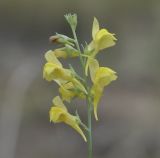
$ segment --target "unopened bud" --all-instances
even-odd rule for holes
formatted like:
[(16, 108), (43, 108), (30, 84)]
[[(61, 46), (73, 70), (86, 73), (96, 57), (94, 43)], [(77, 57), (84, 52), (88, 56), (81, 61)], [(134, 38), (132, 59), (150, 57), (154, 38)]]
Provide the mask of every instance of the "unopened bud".
[(77, 15), (75, 14), (66, 14), (65, 17), (67, 21), (71, 27), (72, 29), (76, 30), (77, 24)]
[(73, 46), (74, 46), (74, 39), (70, 38), (67, 36), (61, 34), (57, 34), (53, 36), (52, 36), (49, 38), (50, 42), (54, 43), (65, 44), (63, 45), (67, 44)]

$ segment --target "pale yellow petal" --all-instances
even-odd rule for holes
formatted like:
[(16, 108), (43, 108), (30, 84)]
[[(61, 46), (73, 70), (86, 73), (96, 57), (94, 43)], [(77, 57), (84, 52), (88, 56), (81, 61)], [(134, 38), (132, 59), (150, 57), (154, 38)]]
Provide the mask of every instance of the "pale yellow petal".
[(93, 86), (91, 92), (92, 90), (93, 98), (93, 103), (94, 111), (95, 119), (98, 120), (97, 112), (98, 104), (103, 93), (103, 87), (101, 87), (97, 84)]
[(47, 80), (48, 81), (52, 81), (54, 78), (53, 73), (56, 67), (56, 65), (51, 62), (47, 62), (44, 66), (43, 71), (43, 78)]
[(54, 49), (54, 53), (57, 58), (67, 58), (67, 53), (64, 51), (60, 49), (56, 49), (55, 51)]
[(92, 38), (95, 39), (95, 36), (96, 34), (99, 30), (99, 23), (97, 19), (96, 18), (95, 16), (94, 19), (92, 29)]
[(66, 112), (67, 110), (67, 109), (64, 104), (60, 97), (58, 96), (57, 96), (53, 98), (52, 102), (54, 106), (63, 108)]
[(58, 69), (55, 69), (54, 75), (56, 78), (61, 80), (62, 82), (63, 80), (66, 81), (64, 80), (68, 81), (72, 80), (73, 77), (71, 71), (68, 69), (60, 68), (56, 68)]
[(65, 69), (56, 64), (52, 63), (53, 62), (49, 62), (44, 65), (43, 75), (44, 79), (46, 79), (48, 81), (56, 80), (60, 80), (60, 82), (64, 80), (65, 81), (73, 80), (72, 79), (73, 77), (70, 70), (69, 69)]
[(67, 46), (63, 48), (57, 49), (54, 50), (54, 53), (57, 58), (64, 58), (64, 59), (68, 57), (69, 57), (73, 58), (79, 56), (79, 52), (75, 49), (72, 47), (68, 45)]
[(91, 60), (93, 60), (95, 56), (96, 53), (94, 52), (88, 56), (85, 67), (85, 75), (88, 76), (88, 70)]
[(61, 67), (62, 67), (62, 65), (55, 55), (54, 52), (55, 51), (50, 50), (49, 51), (45, 53), (45, 60), (46, 58), (47, 62), (51, 62)]
[(53, 106), (53, 108), (52, 106), (49, 112), (50, 120), (50, 121), (56, 123), (63, 122), (64, 120), (65, 114), (66, 116), (66, 111), (62, 108), (61, 107), (57, 107)]
[(116, 37), (115, 39), (114, 34), (110, 33), (105, 29), (100, 29), (102, 30), (98, 31), (95, 37), (95, 42), (97, 46), (99, 49), (100, 50), (110, 47), (115, 45), (115, 43)]
[(95, 75), (95, 80), (93, 81), (97, 84), (100, 84), (98, 85), (102, 87), (106, 86), (113, 81), (117, 79), (116, 72), (111, 69), (107, 67), (100, 67), (97, 71)]
[(88, 46), (88, 51), (90, 51), (90, 52), (95, 50), (95, 45), (94, 41), (91, 41)]
[(89, 65), (89, 69), (92, 82), (94, 82), (95, 76), (96, 73), (99, 68), (99, 64), (97, 60), (95, 59), (90, 59)]

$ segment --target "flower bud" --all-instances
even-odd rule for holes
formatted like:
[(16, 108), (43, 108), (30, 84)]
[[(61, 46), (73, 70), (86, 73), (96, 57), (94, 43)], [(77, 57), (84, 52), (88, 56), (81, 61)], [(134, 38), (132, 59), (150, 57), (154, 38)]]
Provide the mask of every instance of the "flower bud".
[(63, 44), (63, 45), (67, 44), (71, 46), (74, 46), (74, 39), (70, 38), (67, 36), (60, 34), (56, 33), (56, 35), (52, 36), (49, 38), (50, 42), (54, 43)]
[(72, 29), (76, 30), (77, 24), (77, 15), (75, 14), (66, 14), (65, 17), (67, 21), (71, 27)]

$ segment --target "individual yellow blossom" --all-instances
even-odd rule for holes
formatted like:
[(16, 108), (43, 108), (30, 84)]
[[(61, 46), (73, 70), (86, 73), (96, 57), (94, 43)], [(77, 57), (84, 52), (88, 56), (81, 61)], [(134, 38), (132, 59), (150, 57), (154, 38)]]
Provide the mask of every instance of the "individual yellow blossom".
[(89, 45), (88, 48), (89, 53), (90, 51), (87, 61), (85, 69), (86, 76), (87, 75), (89, 63), (92, 59), (93, 58), (94, 58), (99, 51), (104, 49), (115, 45), (115, 40), (118, 40), (113, 36), (115, 35), (111, 33), (106, 29), (102, 28), (101, 30), (99, 27), (99, 23), (97, 19), (95, 18), (94, 18), (92, 30), (92, 36), (93, 40), (92, 41)]
[(96, 72), (95, 76), (94, 83), (98, 83), (100, 87), (101, 86), (107, 86), (111, 81), (116, 80), (117, 76), (115, 74), (117, 73), (111, 69), (107, 67), (99, 67), (99, 68)]
[(95, 79), (95, 75), (97, 71), (99, 68), (99, 64), (97, 60), (95, 59), (90, 59), (89, 68), (90, 76), (93, 83)]
[(44, 65), (43, 76), (47, 81), (51, 81), (56, 79), (59, 80), (57, 79), (64, 80), (72, 80), (73, 77), (70, 71), (71, 70), (65, 69), (62, 67), (61, 67), (58, 65), (51, 62), (48, 62)]
[(56, 50), (52, 51), (53, 55), (54, 53), (56, 57), (59, 58), (67, 58), (67, 54), (64, 50), (60, 49), (54, 49)]
[(76, 86), (73, 86), (75, 85), (71, 82), (66, 82), (68, 83), (65, 83), (61, 85), (60, 86), (59, 91), (62, 97), (62, 99), (68, 102), (70, 102), (71, 99), (75, 97), (79, 97), (83, 99), (85, 98), (85, 96), (83, 92)]
[(71, 46), (66, 46), (68, 47), (59, 48), (52, 51), (53, 50), (49, 50), (46, 54), (48, 54), (45, 56), (48, 58), (47, 56), (49, 56), (50, 59), (50, 57), (54, 56), (58, 58), (64, 58), (64, 59), (68, 57), (77, 57), (79, 54), (77, 50), (72, 48)]
[(64, 58), (64, 59), (69, 57), (73, 58), (78, 56), (79, 55), (78, 51), (64, 48), (58, 48), (60, 49), (55, 49), (53, 52), (57, 58)]
[(92, 30), (92, 35), (93, 41), (91, 43), (90, 47), (92, 50), (93, 48), (96, 53), (100, 50), (110, 47), (115, 45), (115, 40), (118, 40), (113, 36), (115, 35), (111, 33), (106, 29), (102, 28), (101, 30), (99, 27), (99, 23), (97, 19), (95, 18), (94, 18)]
[(72, 115), (70, 114), (65, 106), (62, 101), (60, 97), (58, 96), (54, 98), (53, 101), (53, 106), (51, 108), (49, 113), (50, 117), (50, 121), (55, 123), (59, 123), (62, 122), (70, 126), (78, 132), (83, 138), (86, 143), (87, 140), (83, 132), (79, 126), (80, 122), (77, 116)]
[(53, 52), (54, 51), (49, 50), (51, 51), (46, 52), (45, 54), (45, 58), (47, 61), (48, 62), (44, 65), (43, 76), (44, 78), (49, 81), (59, 79), (69, 81), (67, 80), (72, 80), (73, 76), (70, 70), (68, 69), (63, 68), (63, 66), (62, 65)]
[(116, 72), (111, 69), (107, 67), (99, 67), (98, 61), (95, 59), (93, 59), (89, 66), (90, 71), (91, 79), (93, 83), (93, 85), (91, 89), (92, 95), (93, 95), (93, 99), (94, 113), (96, 120), (98, 120), (97, 113), (97, 107), (100, 99), (103, 93), (103, 91), (104, 87), (108, 85), (113, 81), (117, 79)]
[(62, 67), (62, 65), (58, 59), (57, 58), (55, 54), (55, 52), (54, 54), (52, 50), (50, 50), (45, 53), (45, 58), (47, 62), (51, 62), (61, 67)]

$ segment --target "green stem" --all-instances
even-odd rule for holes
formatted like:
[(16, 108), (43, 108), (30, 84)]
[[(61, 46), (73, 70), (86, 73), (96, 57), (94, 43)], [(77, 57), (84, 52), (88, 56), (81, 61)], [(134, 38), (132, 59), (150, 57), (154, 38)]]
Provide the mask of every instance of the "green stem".
[(75, 30), (71, 27), (72, 29), (73, 34), (75, 41), (76, 46), (80, 54), (80, 56), (79, 54), (81, 64), (83, 69), (83, 73), (85, 84), (85, 89), (86, 87), (88, 94), (87, 93), (87, 98), (88, 114), (88, 131), (87, 129), (88, 133), (88, 158), (92, 158), (93, 157), (92, 140), (92, 101), (90, 95), (90, 90), (88, 86), (87, 85), (87, 76), (85, 74), (85, 64), (82, 56), (83, 56), (82, 52), (81, 52), (77, 37)]

